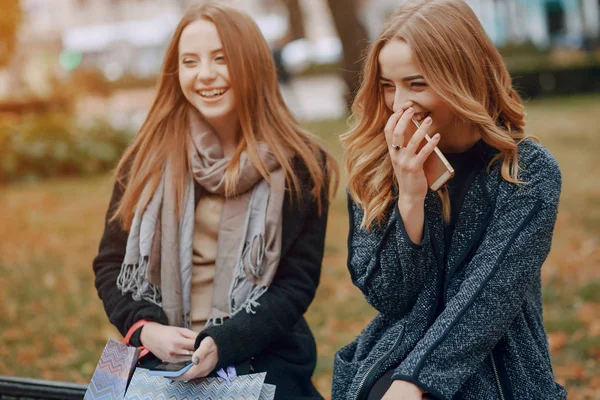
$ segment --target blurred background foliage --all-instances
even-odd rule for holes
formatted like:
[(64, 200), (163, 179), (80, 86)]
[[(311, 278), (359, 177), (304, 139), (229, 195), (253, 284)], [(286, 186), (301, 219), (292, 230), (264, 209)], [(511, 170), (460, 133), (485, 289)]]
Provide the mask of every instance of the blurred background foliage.
[[(0, 211), (0, 374), (87, 383), (107, 339), (120, 337), (108, 321), (94, 287), (91, 262), (97, 250), (112, 185), (111, 171), (143, 120), (153, 100), (155, 85), (166, 42), (182, 11), (197, 0), (0, 0)], [(594, 0), (469, 0), (499, 49), (526, 104), (527, 132), (540, 138), (558, 160), (563, 173), (563, 193), (552, 251), (543, 268), (545, 320), (557, 380), (569, 389), (569, 399), (600, 399), (600, 188), (598, 184), (600, 137), (600, 1)], [(346, 130), (347, 107), (356, 89), (362, 54), (388, 14), (399, 4), (397, 0), (227, 0), (254, 15), (283, 70), (281, 88), (291, 109), (305, 127), (320, 136), (341, 163), (343, 157), (338, 135)], [(346, 267), (348, 225), (343, 174), (341, 187), (331, 206), (321, 284), (307, 317), (317, 339), (319, 355), (314, 381), (324, 396), (329, 396), (334, 352), (355, 338), (375, 313), (352, 284)]]
[(88, 176), (108, 171), (114, 167), (133, 136), (132, 132), (112, 128), (103, 120), (90, 120), (85, 125), (76, 123), (71, 115), (60, 113), (50, 113), (34, 116), (29, 116), (18, 121), (7, 119), (0, 121), (0, 184), (18, 181), (35, 182), (43, 179), (55, 177)]

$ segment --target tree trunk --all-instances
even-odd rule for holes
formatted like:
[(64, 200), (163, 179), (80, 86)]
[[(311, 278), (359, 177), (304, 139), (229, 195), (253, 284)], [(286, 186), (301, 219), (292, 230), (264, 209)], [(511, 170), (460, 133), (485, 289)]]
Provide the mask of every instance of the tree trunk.
[(287, 7), (289, 14), (289, 40), (291, 41), (304, 38), (305, 36), (304, 21), (302, 11), (300, 7), (299, 0), (284, 0), (285, 4)]
[(327, 0), (332, 14), (335, 26), (342, 43), (343, 52), (342, 75), (349, 91), (346, 95), (346, 100), (349, 109), (355, 97), (360, 85), (360, 74), (362, 66), (362, 58), (369, 44), (369, 38), (366, 30), (359, 19), (355, 0)]
[(579, 14), (581, 25), (582, 47), (585, 52), (590, 59), (593, 59), (594, 40), (592, 32), (592, 28), (589, 23), (589, 19), (586, 17), (586, 13), (585, 0), (578, 0), (577, 2)]

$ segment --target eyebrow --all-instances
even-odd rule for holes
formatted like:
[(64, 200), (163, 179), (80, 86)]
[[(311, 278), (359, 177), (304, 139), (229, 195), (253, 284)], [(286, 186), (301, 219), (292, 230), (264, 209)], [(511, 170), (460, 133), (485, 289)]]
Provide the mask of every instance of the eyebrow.
[[(191, 56), (197, 56), (197, 53), (191, 52), (184, 52), (186, 53), (182, 53), (180, 57)], [(223, 49), (221, 48), (217, 49), (216, 49), (212, 51), (211, 50), (211, 55), (213, 55), (220, 52), (223, 52)]]
[(420, 79), (424, 79), (425, 78), (421, 75), (413, 75), (411, 76), (410, 76), (403, 78), (403, 81), (411, 81)]
[[(425, 78), (421, 75), (411, 75), (413, 76), (409, 76), (402, 79), (404, 81), (411, 81), (420, 79), (424, 79)], [(389, 79), (384, 77), (380, 77), (380, 81), (387, 82), (391, 82), (393, 81)]]

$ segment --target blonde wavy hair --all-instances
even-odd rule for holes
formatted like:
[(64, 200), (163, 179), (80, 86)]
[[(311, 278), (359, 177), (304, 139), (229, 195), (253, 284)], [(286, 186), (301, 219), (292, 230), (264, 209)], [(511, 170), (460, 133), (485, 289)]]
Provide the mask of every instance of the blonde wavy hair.
[(189, 104), (183, 94), (178, 79), (178, 45), (183, 30), (192, 22), (202, 19), (214, 22), (222, 43), (230, 75), (235, 78), (231, 81), (241, 127), (241, 141), (226, 171), (226, 192), (228, 196), (234, 195), (235, 182), (239, 179), (239, 165), (242, 152), (247, 152), (249, 159), (265, 179), (269, 181), (269, 173), (259, 156), (257, 145), (260, 140), (266, 142), (285, 172), (287, 185), (299, 196), (301, 192), (298, 179), (290, 159), (285, 155), (289, 153), (296, 155), (306, 165), (313, 185), (312, 191), (321, 212), (323, 200), (336, 191), (338, 177), (338, 166), (335, 160), (313, 136), (301, 128), (286, 106), (278, 86), (275, 65), (269, 48), (256, 23), (245, 13), (230, 6), (216, 3), (209, 3), (190, 7), (180, 21), (168, 47), (159, 79), (157, 95), (147, 117), (135, 139), (123, 156), (117, 168), (116, 179), (124, 188), (123, 196), (111, 219), (119, 219), (125, 229), (129, 229), (138, 201), (144, 207), (151, 198), (142, 198), (144, 187), (149, 181), (152, 194), (159, 183), (163, 167), (168, 159), (172, 160), (176, 186), (176, 195), (180, 206), (185, 188), (185, 174), (189, 171), (187, 111)]
[[(395, 178), (383, 131), (391, 112), (385, 105), (380, 79), (379, 55), (382, 48), (393, 39), (400, 39), (409, 44), (420, 68), (431, 89), (450, 105), (457, 117), (474, 125), (486, 143), (500, 151), (490, 164), (502, 159), (501, 175), (507, 181), (519, 184), (518, 171), (517, 143), (525, 137), (524, 129), (524, 110), (519, 96), (512, 87), (512, 80), (498, 51), (490, 41), (472, 9), (462, 0), (412, 0), (407, 2), (389, 20), (367, 55), (363, 69), (362, 84), (352, 107), (353, 112), (351, 129), (340, 137), (346, 152), (345, 161), (349, 177), (349, 194), (365, 212), (360, 226), (369, 230), (375, 220), (381, 226), (391, 203), (398, 197), (394, 193)], [(449, 218), (449, 197), (445, 189), (438, 192), (442, 200), (445, 220)]]

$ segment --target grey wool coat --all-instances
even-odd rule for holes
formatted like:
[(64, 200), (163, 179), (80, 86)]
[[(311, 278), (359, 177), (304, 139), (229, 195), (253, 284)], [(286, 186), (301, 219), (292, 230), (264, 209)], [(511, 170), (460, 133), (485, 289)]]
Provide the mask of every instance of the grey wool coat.
[[(373, 383), (387, 371), (394, 370), (392, 378), (406, 380), (414, 383), (438, 399), (539, 400), (566, 399), (566, 391), (554, 380), (542, 315), (541, 268), (550, 250), (561, 188), (561, 174), (556, 161), (546, 149), (529, 138), (518, 145), (521, 186), (507, 182), (501, 178), (499, 161), (482, 171), (470, 186), (454, 231), (448, 254), (444, 254), (443, 227), (440, 201), (435, 193), (428, 193), (425, 203), (425, 224), (422, 242), (417, 245), (408, 237), (396, 206), (391, 206), (385, 223), (368, 231), (360, 227), (363, 211), (349, 198), (350, 227), (348, 268), (354, 284), (362, 291), (367, 301), (380, 312), (355, 341), (338, 351), (335, 355), (332, 400), (366, 399)], [(484, 152), (491, 161), (496, 151), (486, 146)]]

